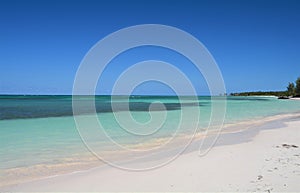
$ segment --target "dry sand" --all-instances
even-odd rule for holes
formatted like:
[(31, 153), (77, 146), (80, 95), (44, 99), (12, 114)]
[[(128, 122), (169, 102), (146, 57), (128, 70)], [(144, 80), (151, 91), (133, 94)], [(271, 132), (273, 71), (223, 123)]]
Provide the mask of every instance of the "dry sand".
[(300, 100), (300, 97), (296, 97), (298, 98), (289, 98), (292, 100)]
[(72, 192), (77, 191), (124, 191), (128, 192), (135, 191), (229, 191), (246, 191), (285, 192), (289, 191), (300, 192), (300, 120), (295, 118), (294, 120), (285, 121), (281, 120), (268, 125), (264, 129), (260, 128), (251, 129), (233, 134), (228, 134), (222, 135), (217, 146), (212, 149), (206, 156), (199, 157), (197, 151), (191, 151), (182, 155), (172, 162), (163, 167), (154, 170), (139, 172), (134, 172), (126, 171), (110, 167), (110, 166), (92, 169), (87, 171), (69, 174), (3, 188), (2, 191), (68, 191)]

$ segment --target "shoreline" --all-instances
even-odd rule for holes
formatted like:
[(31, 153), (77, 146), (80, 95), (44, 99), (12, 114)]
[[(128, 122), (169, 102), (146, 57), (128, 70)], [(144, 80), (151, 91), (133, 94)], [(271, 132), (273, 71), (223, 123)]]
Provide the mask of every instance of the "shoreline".
[[(87, 148), (84, 156), (79, 158), (66, 158), (66, 162), (51, 164), (39, 164), (26, 167), (15, 168), (9, 169), (8, 173), (1, 177), (3, 180), (0, 189), (1, 191), (1, 187), (15, 186), (19, 184), (23, 184), (59, 176), (80, 172), (85, 172), (91, 170), (108, 166), (109, 165), (90, 153)], [(207, 130), (208, 133), (205, 134), (206, 131), (200, 129), (193, 137), (192, 143), (186, 148), (182, 154), (186, 154), (188, 152), (198, 151), (200, 146), (202, 151), (207, 149), (209, 145), (213, 143), (212, 140), (216, 139), (216, 135), (226, 136), (229, 135), (234, 135), (245, 132), (249, 133), (253, 136), (259, 132), (260, 126), (272, 122), (287, 119), (296, 116), (300, 116), (300, 112), (295, 112), (293, 113), (283, 114), (283, 113), (261, 117), (255, 119), (243, 120), (231, 123), (224, 124), (222, 129), (219, 134), (216, 134), (216, 130)], [(187, 135), (181, 136), (176, 139), (176, 142), (166, 149), (164, 153), (160, 153), (148, 159), (143, 155), (131, 158), (130, 155), (127, 155), (122, 152), (117, 152), (116, 158), (119, 160), (116, 164), (121, 163), (135, 164), (137, 162), (149, 162), (158, 159), (169, 159), (173, 154), (177, 154), (178, 146), (182, 146), (180, 143), (191, 137), (192, 133)], [(169, 140), (169, 138), (160, 138), (140, 144), (127, 146), (130, 148), (142, 150), (149, 147), (155, 147), (165, 140)], [(218, 146), (230, 144), (236, 144), (235, 139), (230, 139), (225, 141), (219, 139), (215, 146)], [(9, 180), (5, 181), (7, 178), (14, 179), (13, 181)], [(239, 143), (243, 142), (241, 139)], [(248, 138), (243, 140), (249, 140)], [(156, 151), (151, 153), (157, 153)]]
[[(86, 191), (133, 191), (131, 190), (140, 191), (148, 191), (149, 186), (136, 188), (136, 186), (131, 183), (135, 180), (120, 177), (126, 174), (126, 172), (106, 165), (92, 168), (86, 170), (53, 176), (21, 184), (3, 187), (4, 191), (21, 191), (25, 190), (34, 191), (63, 191), (79, 190)], [(191, 144), (187, 150), (175, 160), (163, 167), (153, 170), (142, 172), (128, 172), (127, 175), (133, 175), (134, 179), (138, 180), (142, 174), (139, 173), (153, 173), (153, 175), (158, 175), (158, 178), (163, 179), (163, 178), (159, 176), (163, 176), (171, 165), (175, 171), (177, 167), (182, 168), (185, 164), (191, 161), (181, 161), (187, 159), (195, 162), (195, 157), (199, 159), (198, 162), (203, 162), (202, 159), (212, 159), (207, 163), (214, 162), (211, 156), (224, 157), (229, 148), (238, 149), (250, 143), (257, 144), (257, 138), (261, 138), (261, 135), (267, 135), (264, 133), (269, 133), (274, 137), (279, 135), (275, 133), (280, 133), (279, 137), (284, 135), (283, 129), (288, 128), (285, 130), (291, 130), (290, 125), (295, 129), (295, 127), (300, 126), (300, 121), (299, 114), (295, 114), (294, 116), (274, 115), (279, 119), (272, 120), (261, 125), (257, 125), (252, 128), (244, 129), (234, 132), (222, 133), (215, 147), (206, 155), (199, 158), (196, 151), (200, 140), (197, 140)], [(112, 174), (116, 175), (127, 182), (122, 184), (119, 188), (113, 187), (108, 187), (109, 182), (104, 180), (105, 176), (111, 176)], [(90, 190), (83, 186), (75, 187), (70, 185), (80, 179), (88, 183), (86, 184), (92, 183), (95, 188)], [(168, 188), (161, 184), (158, 189), (149, 189), (152, 191), (159, 191), (163, 190), (170, 191), (181, 191), (183, 187), (178, 186), (179, 189), (174, 189), (175, 185), (168, 187)], [(95, 185), (95, 178), (99, 178), (104, 181), (100, 185)], [(208, 187), (201, 189), (189, 189), (189, 187), (185, 190), (194, 191), (205, 191)], [(297, 135), (286, 137), (295, 137), (300, 140), (299, 128), (297, 131)], [(249, 147), (243, 151), (253, 151), (253, 148)], [(49, 186), (53, 183), (58, 183), (57, 187)], [(201, 179), (203, 176), (199, 174), (194, 174)], [(296, 186), (298, 189), (290, 189), (295, 191), (300, 190), (300, 187)], [(203, 166), (193, 165), (197, 168), (198, 167), (204, 169)], [(214, 151), (218, 151), (220, 155), (215, 155)], [(223, 190), (236, 191), (235, 189), (225, 189)], [(210, 164), (207, 166), (213, 170), (214, 170)], [(190, 178), (183, 173), (184, 178)], [(207, 189), (213, 191), (222, 189), (215, 189)], [(277, 146), (282, 145), (279, 140)], [(156, 179), (155, 181), (150, 183), (158, 183)], [(287, 190), (285, 189), (279, 189), (276, 191), (283, 190)], [(234, 167), (229, 162), (229, 166)], [(67, 182), (62, 184), (60, 181)], [(251, 156), (249, 160), (254, 159)], [(218, 160), (222, 162), (222, 158)], [(300, 171), (297, 179), (299, 179)], [(293, 144), (299, 146), (300, 144)], [(266, 139), (268, 142), (270, 139)], [(241, 189), (245, 191), (247, 189)]]
[(291, 97), (293, 98), (289, 98), (292, 100), (300, 100), (300, 97)]

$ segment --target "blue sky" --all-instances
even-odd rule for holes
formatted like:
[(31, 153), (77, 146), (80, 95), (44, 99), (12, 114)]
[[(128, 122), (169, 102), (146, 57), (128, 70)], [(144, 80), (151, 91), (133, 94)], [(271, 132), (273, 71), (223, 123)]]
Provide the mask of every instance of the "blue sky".
[[(217, 1), (158, 1), (154, 0), (143, 1), (5, 1), (0, 0), (0, 94), (71, 94), (76, 71), (83, 57), (94, 44), (107, 35), (122, 28), (134, 25), (151, 23), (168, 25), (176, 27), (186, 31), (194, 36), (204, 44), (215, 58), (223, 75), (228, 93), (242, 91), (271, 90), (284, 90), (288, 82), (295, 80), (300, 74), (300, 1), (267, 1), (263, 0)], [(99, 94), (109, 94), (114, 78), (133, 62), (137, 62), (146, 59), (167, 60), (168, 53), (173, 59), (169, 61), (186, 73), (192, 81), (199, 94), (207, 94), (208, 90), (203, 79), (191, 65), (184, 65), (185, 61), (167, 50), (156, 48), (140, 48), (142, 49), (128, 51), (121, 60), (110, 65), (100, 81), (98, 90)], [(136, 89), (136, 94), (168, 94), (172, 93), (168, 87), (154, 83), (148, 83)]]

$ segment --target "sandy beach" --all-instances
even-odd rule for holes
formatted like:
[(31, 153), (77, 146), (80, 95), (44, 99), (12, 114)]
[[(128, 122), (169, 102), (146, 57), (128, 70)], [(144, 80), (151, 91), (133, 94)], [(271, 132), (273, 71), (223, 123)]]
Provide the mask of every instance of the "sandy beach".
[(293, 100), (300, 100), (300, 98), (298, 97), (296, 98), (290, 98)]
[(300, 119), (298, 115), (288, 119), (281, 119), (267, 123), (261, 126), (238, 132), (221, 135), (216, 146), (207, 155), (199, 157), (198, 152), (193, 150), (193, 145), (197, 147), (197, 142), (194, 142), (189, 150), (174, 161), (161, 168), (147, 171), (137, 172), (122, 170), (107, 166), (91, 169), (86, 171), (63, 175), (12, 186), (0, 188), (1, 191), (107, 191), (216, 191), (263, 191), (268, 192), (293, 191), (295, 192), (300, 191), (300, 143)]
[(25, 192), (190, 192), (300, 192), (300, 18), (300, 1), (294, 0), (248, 0), (152, 1), (119, 0), (105, 1), (72, 1), (0, 0), (0, 63), (0, 193)]

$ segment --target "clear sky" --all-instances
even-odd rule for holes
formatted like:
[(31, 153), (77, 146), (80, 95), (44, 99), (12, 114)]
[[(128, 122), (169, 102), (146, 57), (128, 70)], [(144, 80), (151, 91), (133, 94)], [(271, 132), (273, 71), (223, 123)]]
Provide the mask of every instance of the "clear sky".
[[(300, 1), (283, 0), (279, 1), (274, 0), (206, 1), (168, 1), (164, 0), (134, 1), (57, 1), (28, 1), (0, 0), (0, 94), (71, 94), (74, 77), (77, 69), (86, 52), (98, 41), (107, 35), (122, 28), (139, 24), (162, 24), (176, 27), (188, 32), (200, 40), (208, 49), (214, 57), (220, 67), (228, 93), (242, 91), (271, 90), (284, 90), (288, 82), (293, 81), (300, 75)], [(98, 89), (99, 94), (108, 94), (114, 78), (133, 63), (146, 59), (153, 59), (168, 60), (169, 50), (158, 48), (146, 47), (125, 53), (126, 57), (120, 57), (118, 62), (112, 63), (103, 76), (102, 87)], [(200, 94), (207, 94), (207, 89), (200, 74), (195, 73), (195, 69), (189, 65), (183, 65), (186, 61), (175, 54), (170, 52), (174, 56), (170, 63), (174, 63), (189, 76)], [(171, 94), (170, 90), (163, 86), (154, 83), (145, 85), (137, 89), (137, 94), (148, 94), (149, 90), (154, 94)]]

